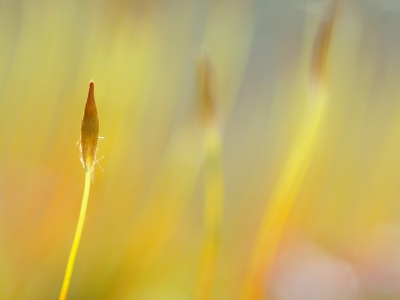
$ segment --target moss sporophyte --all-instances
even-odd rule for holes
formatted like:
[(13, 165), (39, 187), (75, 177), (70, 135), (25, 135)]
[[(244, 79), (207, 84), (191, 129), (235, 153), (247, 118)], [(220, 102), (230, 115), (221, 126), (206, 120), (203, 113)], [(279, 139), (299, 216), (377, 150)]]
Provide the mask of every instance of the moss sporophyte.
[(70, 283), (75, 260), (76, 255), (79, 245), (85, 219), (90, 189), (90, 184), (93, 179), (94, 164), (97, 162), (96, 157), (97, 145), (99, 138), (99, 122), (94, 94), (94, 83), (92, 79), (90, 82), (88, 95), (81, 126), (81, 134), (79, 143), (80, 145), (81, 158), (80, 158), (86, 173), (84, 190), (80, 212), (77, 226), (65, 273), (59, 299), (62, 300), (66, 299)]
[(213, 76), (209, 59), (206, 53), (201, 53), (197, 60), (197, 64), (199, 85), (199, 98), (202, 109), (203, 129), (203, 149), (205, 157), (204, 172), (205, 191), (204, 208), (204, 236), (199, 271), (194, 293), (194, 299), (199, 300), (203, 300), (212, 299), (218, 265), (218, 260), (220, 249), (221, 229), (223, 213), (224, 191), (223, 175), (222, 156), (222, 144), (220, 131), (218, 126), (216, 110), (216, 101), (213, 91)]
[(307, 172), (316, 148), (316, 142), (321, 131), (326, 110), (328, 94), (327, 66), (333, 28), (341, 5), (338, 0), (332, 0), (326, 8), (324, 17), (321, 21), (314, 42), (314, 49), (311, 62), (309, 91), (303, 118), (297, 135), (281, 174), (264, 210), (260, 228), (256, 238), (242, 292), (241, 299), (264, 299), (267, 293), (266, 289), (274, 260), (285, 226), (298, 193)]

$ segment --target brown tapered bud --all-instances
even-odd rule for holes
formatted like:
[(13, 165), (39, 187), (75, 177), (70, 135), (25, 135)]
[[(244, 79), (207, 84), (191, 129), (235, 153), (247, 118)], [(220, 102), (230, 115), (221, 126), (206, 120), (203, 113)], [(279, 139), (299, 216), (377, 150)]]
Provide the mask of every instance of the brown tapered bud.
[(198, 56), (196, 62), (197, 64), (200, 93), (200, 102), (202, 109), (202, 113), (205, 125), (215, 121), (215, 102), (212, 83), (213, 81), (213, 76), (209, 59), (206, 52), (202, 51)]
[(314, 90), (326, 86), (326, 72), (327, 58), (330, 45), (334, 22), (337, 17), (338, 12), (341, 7), (339, 0), (332, 0), (327, 6), (324, 12), (323, 17), (320, 23), (314, 45), (312, 61), (311, 72), (311, 86)]
[(96, 159), (96, 155), (99, 131), (99, 122), (95, 100), (94, 93), (94, 84), (93, 79), (90, 83), (87, 101), (84, 112), (81, 127), (80, 145), (81, 157), (81, 161), (86, 172), (93, 170)]

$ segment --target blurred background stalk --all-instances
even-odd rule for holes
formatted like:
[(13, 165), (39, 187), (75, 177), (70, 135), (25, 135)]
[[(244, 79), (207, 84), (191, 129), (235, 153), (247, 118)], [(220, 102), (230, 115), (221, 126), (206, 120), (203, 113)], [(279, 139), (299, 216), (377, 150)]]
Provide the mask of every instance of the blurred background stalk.
[(327, 103), (327, 58), (330, 47), (331, 37), (337, 9), (337, 1), (333, 0), (327, 7), (320, 25), (314, 42), (309, 90), (303, 119), (299, 126), (299, 132), (290, 151), (289, 155), (269, 200), (263, 216), (261, 225), (256, 240), (242, 294), (242, 299), (264, 299), (265, 287), (268, 282), (272, 266), (286, 222), (315, 152), (318, 136), (321, 131)]
[(199, 82), (200, 94), (200, 104), (202, 109), (203, 127), (204, 174), (204, 220), (204, 229), (202, 250), (198, 278), (196, 283), (194, 299), (212, 299), (219, 259), (220, 252), (221, 234), (223, 213), (224, 191), (221, 136), (218, 121), (216, 109), (216, 100), (214, 95), (215, 83), (212, 81), (214, 76), (212, 71), (210, 61), (206, 53), (200, 53), (198, 59), (197, 63)]

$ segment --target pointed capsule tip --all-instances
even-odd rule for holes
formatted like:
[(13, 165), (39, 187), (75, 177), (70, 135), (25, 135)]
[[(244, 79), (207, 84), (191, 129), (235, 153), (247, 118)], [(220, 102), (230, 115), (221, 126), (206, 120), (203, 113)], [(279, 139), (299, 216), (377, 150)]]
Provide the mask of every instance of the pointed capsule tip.
[(94, 97), (94, 83), (93, 78), (90, 82), (89, 91), (89, 97), (92, 96), (90, 97)]

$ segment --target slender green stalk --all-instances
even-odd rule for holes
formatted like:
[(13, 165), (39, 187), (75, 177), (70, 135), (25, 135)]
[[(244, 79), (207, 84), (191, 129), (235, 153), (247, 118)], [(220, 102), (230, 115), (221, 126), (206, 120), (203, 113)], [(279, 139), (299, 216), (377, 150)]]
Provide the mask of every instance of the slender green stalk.
[(85, 179), (85, 184), (83, 196), (80, 211), (78, 222), (71, 250), (69, 256), (67, 266), (65, 273), (63, 282), (59, 298), (59, 300), (65, 300), (67, 296), (68, 291), (74, 266), (74, 264), (81, 237), (84, 223), (86, 215), (87, 207), (89, 196), (92, 177), (92, 173), (91, 169), (86, 172)]

